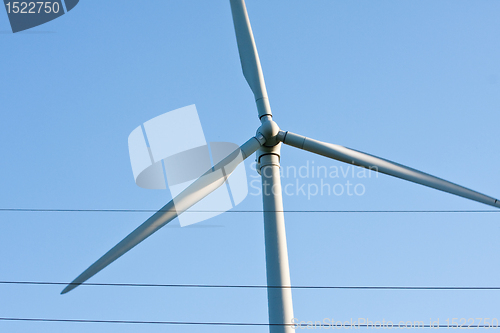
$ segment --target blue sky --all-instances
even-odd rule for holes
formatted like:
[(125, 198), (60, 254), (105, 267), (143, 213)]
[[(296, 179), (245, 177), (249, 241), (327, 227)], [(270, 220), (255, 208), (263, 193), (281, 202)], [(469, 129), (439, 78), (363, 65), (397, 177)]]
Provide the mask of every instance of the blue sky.
[[(196, 103), (207, 141), (245, 142), (259, 126), (255, 104), (241, 71), (228, 1), (151, 1), (143, 3), (119, 1), (82, 1), (69, 14), (23, 33), (11, 34), (6, 12), (0, 11), (0, 113), (2, 117), (0, 136), (0, 208), (125, 209), (158, 209), (171, 199), (169, 192), (140, 189), (134, 182), (127, 149), (128, 134), (141, 123), (168, 111)], [(495, 197), (500, 197), (498, 126), (500, 119), (500, 3), (496, 1), (313, 1), (269, 2), (248, 0), (247, 5), (261, 60), (274, 117), (281, 129), (359, 150), (419, 169)], [(359, 285), (382, 286), (499, 286), (499, 215), (495, 213), (285, 213), (292, 285), (328, 286)], [(262, 213), (227, 213), (195, 226), (180, 229), (175, 220), (88, 281), (105, 283), (266, 284)], [(266, 290), (98, 287), (83, 286), (61, 297), (62, 286), (0, 285), (0, 317), (184, 321), (267, 322)], [(149, 213), (97, 213), (0, 212), (0, 281), (70, 281), (147, 218)], [(500, 318), (498, 291), (293, 290), (294, 316), (302, 320), (365, 318), (397, 321), (479, 317)], [(365, 195), (284, 196), (285, 210), (491, 210), (487, 206), (380, 174), (371, 178), (323, 179), (331, 184), (350, 182), (364, 185)], [(259, 328), (0, 322), (0, 332), (48, 331), (53, 332), (160, 332), (267, 332), (267, 328)], [(282, 167), (311, 165), (341, 168), (346, 165), (288, 147), (282, 147)], [(235, 210), (261, 210), (261, 198), (251, 193)], [(283, 177), (283, 184), (317, 184), (321, 179)], [(247, 165), (249, 182), (255, 177), (249, 158)]]

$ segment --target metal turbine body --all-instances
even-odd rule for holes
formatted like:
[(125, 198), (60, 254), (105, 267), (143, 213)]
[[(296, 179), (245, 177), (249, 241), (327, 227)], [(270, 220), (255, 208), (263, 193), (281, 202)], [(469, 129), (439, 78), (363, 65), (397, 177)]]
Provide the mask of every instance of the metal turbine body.
[(280, 129), (273, 119), (260, 62), (244, 0), (230, 0), (239, 53), (244, 76), (253, 91), (261, 124), (255, 135), (194, 182), (99, 259), (82, 273), (60, 293), (65, 294), (84, 282), (166, 224), (222, 185), (239, 164), (255, 152), (262, 184), (265, 240), (269, 320), (271, 333), (294, 333), (292, 326), (293, 311), (287, 247), (286, 241), (280, 172), (280, 149), (282, 143), (339, 161), (352, 164), (479, 202), (500, 208), (499, 200), (400, 164), (341, 146), (315, 140)]

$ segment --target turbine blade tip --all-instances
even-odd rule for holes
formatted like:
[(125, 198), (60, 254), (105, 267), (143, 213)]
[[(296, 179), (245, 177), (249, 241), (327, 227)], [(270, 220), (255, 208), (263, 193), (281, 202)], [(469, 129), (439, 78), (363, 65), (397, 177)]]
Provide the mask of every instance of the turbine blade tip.
[(73, 283), (68, 284), (63, 290), (62, 290), (60, 294), (62, 295), (67, 293), (74, 289), (75, 288), (79, 285), (81, 284)]

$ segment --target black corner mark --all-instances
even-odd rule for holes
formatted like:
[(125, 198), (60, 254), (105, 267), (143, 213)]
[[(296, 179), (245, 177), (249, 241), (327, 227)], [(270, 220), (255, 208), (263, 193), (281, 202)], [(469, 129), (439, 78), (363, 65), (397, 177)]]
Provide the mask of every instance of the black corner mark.
[[(4, 0), (4, 3), (13, 33), (29, 29), (48, 22), (65, 14), (62, 0), (40, 1), (20, 1)], [(64, 0), (68, 12), (78, 4), (79, 0)]]
[(65, 2), (67, 12), (68, 12), (72, 9), (78, 4), (79, 0), (64, 0)]
[(4, 0), (5, 8), (7, 12), (13, 33), (25, 30), (45, 23), (63, 15), (64, 11), (61, 0), (44, 1), (42, 2), (20, 1)]

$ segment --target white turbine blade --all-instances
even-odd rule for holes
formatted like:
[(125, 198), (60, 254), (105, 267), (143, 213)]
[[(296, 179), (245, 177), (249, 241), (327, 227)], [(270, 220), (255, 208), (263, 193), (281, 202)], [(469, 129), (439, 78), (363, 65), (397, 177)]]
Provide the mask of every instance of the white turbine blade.
[(218, 163), (157, 212), (89, 267), (66, 287), (60, 294), (65, 294), (84, 282), (114, 261), (159, 229), (171, 221), (176, 217), (222, 185), (239, 164), (241, 162), (256, 151), (262, 144), (254, 137), (253, 137), (232, 153)]
[(254, 38), (244, 0), (230, 0), (232, 14), (241, 64), (244, 76), (248, 83), (254, 94), (258, 109), (260, 118), (265, 115), (272, 115), (270, 110), (264, 78)]
[(341, 146), (322, 142), (289, 132), (280, 132), (280, 138), (286, 144), (321, 155), (340, 161), (366, 168), (409, 181), (446, 192), (495, 207), (500, 208), (500, 202), (499, 200), (461, 186), (428, 174), (391, 161)]

